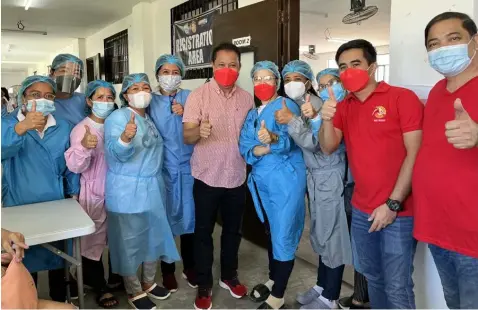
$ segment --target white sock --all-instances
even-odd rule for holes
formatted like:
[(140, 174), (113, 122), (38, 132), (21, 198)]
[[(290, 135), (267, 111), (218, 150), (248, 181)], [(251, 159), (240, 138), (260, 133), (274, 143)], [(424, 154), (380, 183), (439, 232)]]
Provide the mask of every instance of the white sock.
[(284, 298), (277, 298), (271, 295), (269, 295), (268, 300), (267, 298), (266, 303), (274, 309), (280, 309), (284, 304)]
[(321, 295), (324, 289), (320, 286), (316, 285), (315, 284), (313, 288)]
[(274, 284), (274, 281), (270, 279), (264, 284), (270, 291), (271, 291)]
[(319, 295), (319, 299), (331, 309), (335, 308), (335, 301), (331, 300), (328, 299), (321, 295), (320, 297)]

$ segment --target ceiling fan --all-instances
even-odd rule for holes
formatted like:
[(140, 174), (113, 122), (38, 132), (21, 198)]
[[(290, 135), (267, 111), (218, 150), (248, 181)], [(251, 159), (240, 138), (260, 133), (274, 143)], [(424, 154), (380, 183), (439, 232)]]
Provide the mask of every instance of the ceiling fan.
[(341, 21), (345, 24), (353, 24), (355, 23), (360, 24), (360, 22), (368, 19), (375, 15), (378, 11), (378, 6), (366, 6), (366, 0), (351, 0), (351, 9), (352, 13), (347, 14)]

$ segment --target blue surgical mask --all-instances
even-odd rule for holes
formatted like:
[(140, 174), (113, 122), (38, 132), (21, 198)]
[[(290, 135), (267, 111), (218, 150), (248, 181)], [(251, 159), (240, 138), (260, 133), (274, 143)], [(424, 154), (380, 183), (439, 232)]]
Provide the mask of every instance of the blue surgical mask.
[(114, 109), (114, 104), (113, 102), (109, 102), (93, 101), (92, 113), (99, 118), (104, 119), (105, 119), (111, 114)]
[[(341, 83), (337, 83), (332, 86), (332, 90), (337, 101), (338, 102), (342, 101), (345, 97), (346, 96), (346, 92), (342, 84)], [(320, 98), (324, 101), (328, 100), (329, 98), (328, 88), (326, 88), (319, 92), (319, 94)]]
[(451, 77), (456, 76), (466, 70), (475, 56), (476, 54), (476, 49), (472, 58), (469, 57), (468, 52), (468, 46), (471, 41), (467, 44), (462, 44), (447, 46), (442, 47), (432, 51), (428, 52), (428, 56), (431, 67), (446, 77)]
[(26, 109), (29, 113), (31, 111), (34, 100), (36, 103), (36, 112), (40, 112), (43, 113), (43, 116), (47, 116), (52, 113), (56, 111), (55, 106), (53, 101), (42, 98), (41, 99), (29, 100), (28, 100)]

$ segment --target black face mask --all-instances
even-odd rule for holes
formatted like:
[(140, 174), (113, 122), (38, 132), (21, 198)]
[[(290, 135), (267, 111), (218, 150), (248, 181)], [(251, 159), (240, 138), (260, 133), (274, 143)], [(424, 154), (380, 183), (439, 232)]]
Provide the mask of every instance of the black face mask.
[(64, 93), (73, 94), (76, 89), (78, 88), (81, 83), (81, 78), (78, 78), (72, 75), (60, 75), (62, 76), (57, 76), (55, 77), (55, 81), (57, 85), (57, 91), (60, 92)]

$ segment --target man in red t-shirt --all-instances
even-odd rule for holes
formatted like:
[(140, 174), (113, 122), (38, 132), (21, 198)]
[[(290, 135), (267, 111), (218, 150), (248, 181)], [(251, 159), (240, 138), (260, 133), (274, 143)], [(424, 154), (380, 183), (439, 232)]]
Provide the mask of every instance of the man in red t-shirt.
[(355, 40), (341, 45), (335, 57), (341, 73), (340, 77), (344, 87), (351, 93), (338, 105), (330, 91), (331, 100), (325, 102), (322, 109), (323, 122), (319, 134), (319, 140), (322, 151), (327, 154), (336, 151), (343, 137), (348, 151), (351, 170), (355, 180), (355, 189), (352, 201), (353, 207), (351, 231), (354, 266), (357, 271), (365, 275), (368, 281), (369, 295), (372, 308), (415, 308), (412, 275), (416, 242), (412, 236), (413, 222), (413, 213), (411, 191), (411, 181), (413, 166), (421, 143), (422, 127), (423, 105), (412, 91), (402, 88), (391, 86), (384, 82), (377, 83), (375, 79), (377, 53), (372, 44), (364, 40)]
[(417, 240), (428, 243), (440, 276), (447, 305), (451, 309), (478, 308), (478, 117), (478, 45), (477, 26), (468, 15), (455, 12), (445, 12), (432, 19), (425, 29), (425, 41), (431, 67), (446, 77), (431, 90), (424, 112), (423, 141), (413, 173), (413, 187), (415, 207), (415, 218), (414, 235)]

